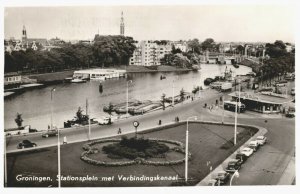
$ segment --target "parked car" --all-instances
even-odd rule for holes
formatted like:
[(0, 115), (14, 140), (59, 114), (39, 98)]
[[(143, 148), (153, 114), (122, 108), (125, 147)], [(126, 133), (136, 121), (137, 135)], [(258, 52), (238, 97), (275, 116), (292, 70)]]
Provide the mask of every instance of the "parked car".
[(247, 160), (247, 156), (246, 155), (241, 153), (237, 153), (236, 155), (236, 159), (240, 160), (241, 163), (243, 163)]
[(225, 171), (219, 171), (217, 175), (216, 181), (217, 180), (218, 181), (220, 181), (220, 185), (223, 185), (227, 183), (230, 178), (230, 173), (229, 173)]
[(295, 96), (295, 88), (292, 88), (291, 91), (291, 95), (294, 96)]
[(17, 147), (18, 149), (22, 149), (32, 147), (36, 147), (37, 145), (37, 144), (32, 142), (28, 140), (24, 140), (18, 144)]
[(253, 149), (249, 148), (250, 147), (246, 147), (242, 149), (240, 153), (246, 155), (248, 157), (250, 157), (253, 153)]
[(242, 164), (242, 161), (237, 159), (233, 159), (228, 162), (228, 166), (226, 167), (225, 171), (230, 173), (234, 173), (235, 171), (240, 169)]
[(215, 179), (210, 179), (208, 182), (208, 186), (219, 186), (219, 181)]
[(294, 118), (295, 117), (295, 113), (293, 112), (288, 112), (285, 116), (289, 118)]
[(97, 122), (98, 122), (99, 125), (108, 125), (113, 123), (113, 119), (109, 117), (100, 117), (102, 118), (92, 119)]
[(267, 137), (263, 136), (257, 136), (256, 141), (257, 141), (259, 145), (263, 145), (266, 144), (267, 140)]
[(253, 149), (254, 152), (256, 152), (259, 148), (260, 145), (259, 144), (255, 139), (254, 141), (250, 141), (249, 145), (247, 146), (252, 149)]
[(47, 138), (53, 136), (57, 136), (58, 134), (58, 130), (56, 129), (52, 129), (54, 130), (48, 130), (42, 134), (42, 137)]

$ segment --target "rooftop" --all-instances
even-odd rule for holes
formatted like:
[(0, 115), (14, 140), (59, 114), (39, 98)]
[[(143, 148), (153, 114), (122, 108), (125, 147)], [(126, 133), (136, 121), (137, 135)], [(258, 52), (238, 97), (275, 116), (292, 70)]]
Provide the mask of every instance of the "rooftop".
[[(248, 92), (241, 92), (240, 94), (240, 98), (243, 99), (248, 99), (253, 101), (257, 101), (267, 103), (278, 104), (282, 104), (290, 102), (293, 100), (293, 97), (289, 95), (279, 95), (281, 96), (274, 94), (276, 93), (263, 93), (265, 94), (259, 93), (255, 93), (250, 91)], [(229, 96), (235, 97), (239, 97), (239, 96), (238, 92), (232, 92), (234, 93), (230, 93)]]

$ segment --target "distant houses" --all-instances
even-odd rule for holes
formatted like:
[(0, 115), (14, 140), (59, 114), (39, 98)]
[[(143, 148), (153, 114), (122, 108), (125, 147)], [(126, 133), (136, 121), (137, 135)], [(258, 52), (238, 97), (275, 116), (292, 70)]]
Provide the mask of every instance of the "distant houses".
[(48, 40), (45, 38), (28, 38), (27, 36), (27, 32), (25, 26), (23, 26), (22, 35), (22, 36), (21, 40), (17, 40), (13, 38), (7, 39), (9, 40), (4, 40), (4, 49), (5, 51), (10, 53), (13, 51), (26, 51), (27, 49), (31, 49), (35, 51), (40, 50), (50, 50), (53, 48), (58, 48), (65, 43), (63, 40), (56, 38), (58, 37)]

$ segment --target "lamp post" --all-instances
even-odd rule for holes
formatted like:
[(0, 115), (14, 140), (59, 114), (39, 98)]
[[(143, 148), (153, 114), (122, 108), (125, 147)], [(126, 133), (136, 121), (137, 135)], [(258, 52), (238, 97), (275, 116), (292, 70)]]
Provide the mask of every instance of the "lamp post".
[(50, 128), (52, 131), (53, 123), (53, 93), (55, 90), (55, 88), (52, 88), (51, 91), (51, 117)]
[(126, 112), (128, 116), (128, 101), (129, 99), (128, 94), (129, 90), (128, 92), (129, 83), (132, 83), (132, 80), (128, 80), (127, 83), (127, 96), (126, 100), (127, 98), (126, 105)]
[(237, 137), (237, 110), (238, 108), (236, 107), (240, 106), (240, 102), (236, 102), (239, 100), (237, 99), (236, 98), (235, 105), (235, 118), (234, 133), (234, 145), (236, 145)]
[(6, 133), (4, 133), (4, 176), (5, 174), (4, 181), (4, 186), (7, 187), (7, 160), (6, 145), (7, 147), (6, 142)]
[(175, 89), (174, 83), (177, 78), (178, 80), (178, 76), (177, 76), (173, 79), (172, 84), (172, 105), (174, 108), (174, 94), (175, 96), (174, 91), (174, 87)]
[(186, 140), (185, 151), (185, 180), (187, 183), (188, 177), (188, 138), (189, 134), (188, 125), (189, 120), (192, 119), (197, 120), (197, 116), (190, 116), (192, 117), (188, 117), (187, 120), (186, 136)]
[[(60, 189), (61, 185), (61, 177), (60, 179), (61, 173), (60, 158), (60, 135), (59, 128), (57, 129), (58, 131), (58, 139), (57, 143), (58, 151), (57, 150), (58, 156), (58, 178), (57, 176), (58, 180), (58, 186)], [(54, 88), (52, 89), (51, 90), (51, 124), (50, 128), (52, 131), (53, 127), (53, 93), (55, 90), (55, 88)]]
[(222, 104), (223, 108), (222, 115), (222, 125), (224, 122), (224, 108), (225, 110), (224, 105), (224, 96), (222, 96)]
[(89, 129), (88, 134), (88, 140), (92, 139), (91, 138), (91, 123), (90, 122), (91, 118), (90, 120), (89, 108), (88, 97), (86, 100), (86, 113), (88, 120), (88, 131)]
[(234, 177), (237, 177), (238, 179), (239, 175), (238, 170), (235, 170), (235, 171), (231, 177), (230, 182), (230, 187), (232, 185), (232, 181)]

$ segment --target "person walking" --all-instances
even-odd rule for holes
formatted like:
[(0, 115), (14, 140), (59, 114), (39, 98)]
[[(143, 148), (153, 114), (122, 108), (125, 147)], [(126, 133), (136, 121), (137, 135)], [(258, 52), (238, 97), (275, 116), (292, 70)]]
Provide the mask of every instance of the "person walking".
[(120, 127), (118, 130), (118, 134), (121, 134), (122, 132)]

